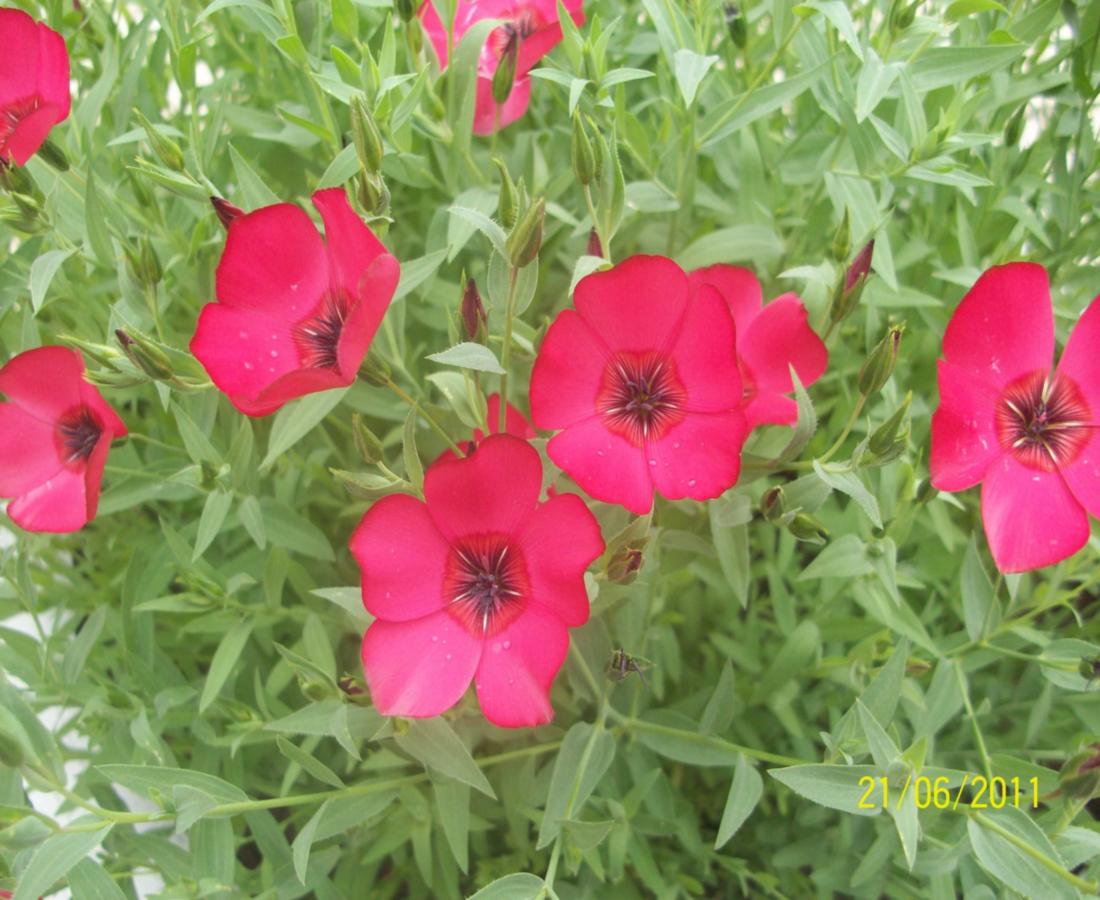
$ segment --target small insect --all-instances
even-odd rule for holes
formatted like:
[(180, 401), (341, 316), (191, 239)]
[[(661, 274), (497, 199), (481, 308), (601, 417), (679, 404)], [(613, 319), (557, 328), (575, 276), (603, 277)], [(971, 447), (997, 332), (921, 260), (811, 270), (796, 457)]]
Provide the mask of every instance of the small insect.
[(624, 681), (631, 673), (638, 674), (645, 686), (649, 687), (643, 671), (653, 666), (652, 661), (639, 656), (634, 656), (628, 653), (623, 648), (615, 650), (607, 667), (608, 677), (615, 681)]
[(1095, 658), (1082, 659), (1077, 670), (1081, 676), (1086, 679), (1085, 691), (1091, 689), (1093, 681), (1100, 677), (1100, 657)]

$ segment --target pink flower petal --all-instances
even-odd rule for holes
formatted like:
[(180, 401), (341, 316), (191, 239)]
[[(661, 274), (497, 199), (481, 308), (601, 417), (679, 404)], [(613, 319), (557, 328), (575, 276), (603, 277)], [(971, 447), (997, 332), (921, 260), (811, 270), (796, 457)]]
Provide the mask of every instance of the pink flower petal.
[(51, 104), (45, 104), (18, 121), (13, 132), (0, 150), (0, 156), (5, 156), (21, 167), (39, 150), (53, 126), (63, 118), (57, 107)]
[(946, 330), (943, 341), (943, 354), (948, 361), (967, 370), (996, 388), (1002, 388), (1017, 378), (1037, 370), (1046, 371), (1051, 365), (1054, 343), (1053, 319), (1047, 273), (1043, 267), (1032, 263), (1011, 263), (991, 268), (983, 273), (957, 307)]
[(734, 322), (722, 295), (712, 286), (704, 284), (697, 289), (684, 316), (679, 338), (671, 353), (677, 374), (687, 393), (686, 409), (698, 412), (715, 412), (733, 409), (741, 403), (743, 390), (737, 358)]
[(476, 687), (479, 701), (487, 720), (501, 727), (530, 727), (546, 723), (553, 718), (553, 710), (548, 697), (551, 685), (568, 652), (569, 640), (567, 627), (555, 616), (532, 604), (509, 626), (486, 642), (476, 674)]
[(448, 42), (448, 28), (441, 20), (432, 0), (424, 0), (418, 12), (423, 27), (438, 58), (440, 70), (446, 69), (448, 62), (447, 46)]
[(38, 76), (38, 93), (45, 103), (49, 104), (55, 108), (56, 121), (60, 122), (69, 116), (71, 102), (70, 89), (70, 67), (69, 58), (65, 42), (62, 36), (42, 23), (37, 24), (39, 43)]
[(577, 284), (574, 295), (574, 305), (587, 324), (613, 351), (622, 350), (638, 352), (666, 351), (675, 343), (688, 305), (688, 280), (681, 268), (671, 260), (657, 256), (633, 256), (611, 269), (590, 274)]
[(597, 416), (571, 425), (551, 439), (547, 446), (548, 456), (594, 499), (620, 504), (637, 515), (645, 514), (652, 508), (653, 484), (643, 450), (633, 445), (622, 437), (609, 431)]
[(1062, 473), (1071, 491), (1093, 516), (1100, 517), (1100, 296), (1090, 304), (1072, 331), (1058, 366), (1057, 375), (1069, 379), (1076, 385), (1089, 408), (1091, 433), (1088, 443), (1083, 447), (1078, 456), (1062, 469)]
[(539, 429), (558, 429), (590, 417), (596, 413), (596, 400), (609, 356), (608, 350), (576, 311), (567, 309), (561, 312), (550, 326), (541, 344), (531, 375), (530, 396), (532, 420)]
[(84, 364), (80, 354), (68, 348), (56, 346), (47, 346), (23, 352), (9, 360), (0, 370), (0, 394), (6, 395), (9, 400), (29, 413), (52, 424), (64, 414), (81, 404), (81, 386), (83, 382)]
[(531, 82), (529, 77), (517, 77), (511, 91), (503, 104), (496, 104), (492, 94), (492, 78), (483, 76), (478, 76), (476, 90), (475, 112), (472, 130), (475, 135), (490, 135), (520, 119), (526, 112), (530, 102)]
[(542, 486), (542, 463), (537, 452), (526, 442), (507, 434), (497, 434), (489, 437), (479, 445), (473, 454), (463, 459), (441, 458), (430, 467), (425, 476), (424, 493), (430, 513), (438, 528), (449, 541), (468, 535), (491, 533), (509, 535), (516, 533), (535, 509)]
[(762, 425), (795, 425), (798, 417), (797, 403), (792, 399), (781, 393), (767, 390), (756, 390), (747, 395), (742, 411), (745, 416), (748, 432)]
[(89, 521), (84, 466), (77, 468), (62, 468), (51, 478), (11, 502), (6, 510), (12, 521), (25, 530), (35, 532), (66, 533), (80, 530)]
[(119, 438), (127, 436), (128, 430), (125, 424), (106, 401), (94, 385), (82, 380), (79, 385), (80, 398), (83, 404), (92, 410), (104, 432), (109, 434), (110, 438)]
[(658, 441), (650, 443), (647, 448), (653, 482), (661, 495), (672, 500), (686, 498), (701, 500), (717, 497), (736, 483), (740, 472), (741, 449), (748, 432), (743, 414), (738, 410), (720, 413), (691, 413), (673, 427)]
[(230, 225), (224, 250), (216, 274), (216, 292), (219, 301), (225, 305), (261, 313), (289, 323), (301, 321), (314, 311), (329, 285), (326, 250), (319, 233), (305, 212), (293, 204), (282, 203), (259, 209), (233, 220)]
[(482, 640), (474, 637), (449, 613), (442, 611), (421, 618), (405, 622), (374, 621), (364, 636), (361, 652), (363, 667), (374, 706), (385, 716), (429, 717), (438, 715), (455, 705), (461, 698), (472, 680), (482, 653)]
[(229, 395), (229, 399), (237, 409), (249, 416), (256, 417), (266, 416), (282, 407), (285, 403), (311, 393), (348, 386), (353, 379), (343, 377), (336, 370), (328, 368), (305, 368), (288, 372), (253, 398)]
[(528, 523), (520, 539), (531, 587), (533, 602), (553, 613), (571, 628), (583, 625), (588, 619), (589, 603), (584, 583), (584, 570), (604, 552), (604, 544), (598, 523), (581, 498), (573, 494), (557, 494), (541, 505)]
[(35, 488), (51, 478), (64, 466), (59, 450), (56, 425), (34, 416), (12, 403), (0, 403), (0, 496), (15, 497)]
[[(378, 284), (364, 284), (364, 277), (376, 258), (389, 255), (383, 245), (359, 216), (352, 210), (344, 188), (330, 188), (318, 191), (312, 195), (312, 203), (322, 216), (330, 264), (330, 286), (343, 288), (352, 298), (365, 297), (372, 298), (372, 293), (378, 290)], [(384, 284), (392, 277), (396, 288), (396, 260), (392, 261), (394, 272), (387, 274)], [(389, 300), (388, 295), (382, 307), (383, 312)]]
[(760, 313), (763, 303), (763, 295), (759, 281), (750, 269), (721, 264), (695, 270), (689, 274), (689, 281), (694, 293), (702, 284), (710, 284), (720, 292), (728, 305), (733, 316), (738, 334), (747, 329), (751, 322)]
[(378, 256), (362, 274), (359, 283), (359, 300), (352, 306), (340, 334), (337, 351), (340, 374), (349, 383), (354, 380), (393, 297), (399, 278), (399, 264), (393, 256), (386, 253)]
[(362, 591), (364, 606), (376, 618), (391, 621), (404, 621), (419, 618), (442, 609), (444, 605), (443, 588), (446, 563), (450, 548), (436, 527), (424, 503), (405, 494), (394, 494), (378, 500), (367, 511), (350, 539), (351, 550), (362, 571)]
[(258, 310), (235, 307), (222, 303), (210, 303), (202, 309), (190, 348), (216, 385), (239, 408), (255, 400), (283, 376), (300, 369), (300, 354), (287, 323)]
[(39, 70), (40, 48), (39, 28), (43, 27), (22, 10), (10, 8), (0, 8), (0, 44), (5, 50), (0, 56), (0, 107), (35, 96), (39, 93)]
[(786, 294), (768, 303), (743, 332), (738, 332), (738, 351), (755, 387), (784, 393), (794, 390), (789, 367), (794, 367), (803, 386), (808, 386), (820, 378), (827, 368), (828, 352), (823, 342), (809, 325), (807, 312), (801, 300), (795, 294)]
[(999, 393), (969, 371), (940, 359), (938, 366), (940, 405), (932, 416), (930, 466), (931, 484), (941, 491), (961, 491), (973, 486), (982, 480), (990, 466), (1004, 453), (996, 432), (995, 411)]
[(112, 438), (109, 433), (104, 433), (96, 443), (84, 467), (86, 513), (88, 521), (93, 520), (96, 516), (100, 495), (102, 478), (106, 462), (111, 446)]
[[(536, 433), (522, 413), (512, 404), (508, 402), (505, 413), (505, 432), (528, 441), (536, 437)], [(499, 433), (499, 420), (501, 399), (498, 392), (487, 396), (487, 423), (490, 433)], [(480, 442), (484, 436), (479, 430), (475, 430), (475, 439)]]
[(983, 522), (992, 554), (999, 570), (1006, 573), (1022, 572), (1051, 565), (1071, 556), (1087, 542), (1090, 533), (1087, 514), (1069, 490), (1060, 474), (1026, 467), (1006, 453), (993, 463), (984, 477), (981, 499)]

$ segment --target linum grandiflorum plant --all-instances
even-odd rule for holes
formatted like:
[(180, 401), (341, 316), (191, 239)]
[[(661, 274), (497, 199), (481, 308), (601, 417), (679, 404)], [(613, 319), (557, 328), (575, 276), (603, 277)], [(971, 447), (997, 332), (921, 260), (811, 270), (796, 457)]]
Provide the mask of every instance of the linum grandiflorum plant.
[(1072, 897), (1096, 893), (1100, 643), (1095, 633), (1097, 460), (1095, 48), (1100, 6), (1088, 3), (549, 2), (307, 0), (186, 5), (28, 4), (0, 10), (0, 495), (8, 499), (0, 555), (0, 895), (98, 897), (978, 896)]

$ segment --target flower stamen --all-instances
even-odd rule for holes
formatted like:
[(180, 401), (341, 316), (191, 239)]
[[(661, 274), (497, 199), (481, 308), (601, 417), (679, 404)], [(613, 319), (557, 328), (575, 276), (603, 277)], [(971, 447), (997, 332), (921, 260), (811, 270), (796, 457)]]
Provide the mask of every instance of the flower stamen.
[(1048, 377), (1043, 372), (1035, 372), (1018, 379), (1007, 387), (998, 402), (995, 414), (997, 432), (1003, 447), (1012, 451), (1019, 461), (1030, 468), (1046, 471), (1053, 471), (1072, 462), (1087, 443), (1092, 426), (1090, 412), (1082, 394), (1075, 383), (1064, 376)]
[(89, 459), (102, 433), (102, 429), (98, 421), (88, 407), (82, 406), (67, 413), (59, 420), (57, 428), (63, 451), (64, 461), (70, 465)]
[(347, 296), (341, 291), (334, 291), (325, 295), (317, 313), (295, 326), (293, 336), (300, 350), (302, 366), (308, 368), (337, 368), (339, 363), (338, 348), (340, 339), (350, 306)]
[(522, 612), (529, 589), (527, 573), (521, 552), (504, 535), (482, 535), (465, 538), (453, 546), (444, 579), (444, 597), (447, 603), (446, 609), (474, 635), (483, 636), (497, 633), (513, 621)]
[(660, 353), (620, 353), (609, 364), (605, 370), (601, 386), (597, 396), (597, 409), (609, 429), (624, 437), (636, 446), (641, 446), (648, 440), (657, 439), (683, 418), (686, 393), (676, 373), (672, 360)]

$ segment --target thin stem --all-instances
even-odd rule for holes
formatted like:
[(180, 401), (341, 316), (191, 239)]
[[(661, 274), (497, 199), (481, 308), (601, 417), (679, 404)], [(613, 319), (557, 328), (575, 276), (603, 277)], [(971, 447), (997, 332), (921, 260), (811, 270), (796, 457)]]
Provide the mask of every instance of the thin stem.
[(840, 435), (834, 443), (819, 460), (820, 463), (824, 464), (841, 448), (851, 432), (860, 415), (867, 400), (867, 396), (861, 394)]
[(1065, 869), (1059, 864), (1024, 840), (981, 813), (976, 812), (969, 815), (983, 827), (995, 833), (1041, 865), (1081, 891), (1094, 896), (1100, 889), (1100, 883), (1088, 881), (1077, 876)]
[(510, 362), (515, 299), (519, 270), (515, 266), (510, 267), (509, 283), (506, 303), (504, 332), (501, 356), (501, 366), (503, 370), (500, 383), (500, 396), (498, 429), (500, 433), (506, 433), (506, 416), (508, 400), (508, 374)]
[(401, 399), (414, 410), (445, 440), (447, 444), (461, 459), (465, 454), (442, 427), (415, 399), (396, 384), (392, 379), (388, 379), (385, 384)]
[(992, 762), (989, 754), (970, 699), (968, 686), (964, 677), (961, 666), (955, 666), (955, 671), (967, 714), (972, 726), (984, 770), (988, 780), (992, 782), (993, 775)]

